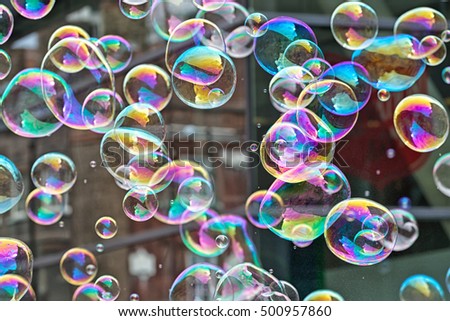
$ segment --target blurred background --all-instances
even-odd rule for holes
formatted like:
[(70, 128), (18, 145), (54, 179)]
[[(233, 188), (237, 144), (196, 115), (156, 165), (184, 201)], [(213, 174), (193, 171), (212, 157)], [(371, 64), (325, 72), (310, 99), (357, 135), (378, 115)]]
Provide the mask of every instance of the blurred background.
[[(266, 230), (259, 230), (248, 224), (249, 234), (255, 244), (264, 269), (273, 271), (274, 276), (294, 284), (302, 298), (314, 290), (326, 288), (339, 292), (346, 300), (397, 300), (401, 283), (412, 274), (427, 274), (445, 285), (445, 275), (450, 265), (450, 200), (436, 189), (432, 176), (433, 165), (438, 157), (450, 151), (450, 141), (432, 153), (420, 154), (409, 149), (397, 138), (392, 121), (393, 110), (401, 99), (413, 93), (430, 94), (448, 107), (450, 100), (448, 86), (441, 79), (442, 68), (448, 66), (448, 59), (440, 66), (429, 68), (413, 87), (404, 92), (391, 94), (390, 100), (381, 103), (374, 91), (367, 107), (361, 111), (357, 125), (345, 139), (349, 142), (339, 149), (339, 156), (343, 161), (341, 169), (349, 179), (354, 197), (367, 197), (392, 208), (397, 206), (400, 198), (407, 197), (411, 200), (411, 211), (418, 219), (420, 235), (414, 245), (404, 252), (394, 253), (386, 260), (372, 267), (353, 266), (339, 260), (328, 250), (322, 236), (305, 248), (299, 248)], [(99, 264), (99, 274), (113, 274), (120, 282), (122, 291), (119, 300), (128, 300), (131, 293), (139, 293), (141, 300), (167, 300), (170, 286), (181, 271), (194, 263), (214, 260), (197, 256), (188, 250), (181, 241), (178, 227), (165, 225), (154, 219), (139, 224), (130, 220), (123, 214), (121, 205), (125, 191), (116, 186), (114, 180), (100, 164), (99, 147), (102, 136), (88, 131), (77, 131), (64, 127), (49, 138), (27, 139), (15, 135), (1, 123), (0, 153), (12, 159), (22, 173), (26, 182), (26, 193), (34, 189), (29, 176), (31, 165), (40, 155), (52, 151), (64, 153), (73, 159), (77, 167), (78, 180), (66, 199), (67, 204), (62, 223), (51, 226), (38, 226), (27, 218), (23, 200), (9, 212), (0, 216), (0, 236), (20, 239), (29, 245), (35, 256), (33, 284), (38, 300), (71, 300), (74, 287), (65, 282), (59, 272), (59, 259), (66, 250), (78, 246), (95, 251), (96, 243), (104, 243), (104, 253), (96, 253)], [(177, 140), (172, 142), (177, 157), (186, 157), (202, 162), (206, 159), (192, 154), (196, 144), (189, 135), (195, 132), (195, 139), (202, 142), (204, 156), (223, 160), (222, 166), (209, 167), (215, 183), (216, 199), (212, 207), (220, 214), (244, 215), (244, 202), (253, 191), (269, 188), (274, 179), (260, 166), (251, 169), (240, 167), (240, 162), (249, 159), (258, 164), (258, 153), (250, 151), (244, 156), (235, 149), (239, 142), (258, 142), (280, 114), (271, 106), (267, 90), (271, 77), (260, 68), (253, 57), (234, 60), (237, 69), (238, 89), (229, 103), (217, 109), (205, 111), (187, 107), (175, 97), (162, 113), (168, 128), (169, 139), (179, 133)], [(15, 26), (11, 39), (1, 47), (10, 54), (13, 68), (8, 78), (0, 82), (1, 94), (16, 73), (25, 68), (39, 67), (46, 52), (49, 37), (58, 27), (69, 24), (80, 26), (94, 37), (110, 34), (122, 36), (132, 44), (134, 58), (128, 68), (115, 77), (119, 95), (126, 72), (141, 63), (154, 63), (164, 68), (165, 42), (154, 31), (149, 18), (141, 20), (129, 20), (121, 13), (116, 0), (59, 0), (47, 18), (37, 21), (27, 20), (15, 13)], [(308, 1), (304, 0), (252, 1), (238, 1), (251, 12), (262, 12), (269, 18), (285, 15), (301, 19), (313, 29), (326, 59), (331, 63), (350, 59), (351, 53), (338, 45), (332, 35), (329, 24), (332, 11), (343, 1), (329, 0)], [(380, 19), (380, 35), (390, 35), (396, 18), (407, 10), (420, 6), (433, 7), (448, 17), (450, 10), (449, 1), (414, 0), (380, 1), (365, 1), (375, 9)], [(98, 218), (106, 215), (115, 218), (119, 226), (118, 236), (109, 241), (100, 240), (93, 228)], [(206, 143), (213, 141), (227, 147), (218, 150)], [(386, 154), (388, 150), (395, 150), (394, 156)], [(186, 12), (188, 19), (197, 12)], [(3, 4), (10, 6), (9, 1), (2, 0)]]

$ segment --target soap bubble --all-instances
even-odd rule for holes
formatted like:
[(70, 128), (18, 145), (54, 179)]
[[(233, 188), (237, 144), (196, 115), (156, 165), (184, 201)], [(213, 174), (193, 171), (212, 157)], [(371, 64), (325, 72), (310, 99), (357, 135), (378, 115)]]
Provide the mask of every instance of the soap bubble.
[(104, 53), (104, 55), (111, 68), (114, 73), (118, 73), (122, 71), (127, 68), (132, 58), (132, 51), (131, 44), (127, 40), (122, 37), (115, 35), (105, 35), (98, 39), (96, 43)]
[(20, 172), (12, 161), (6, 157), (0, 154), (0, 214), (7, 212), (19, 202), (23, 194), (24, 190), (24, 185), (23, 178)]
[(19, 240), (12, 238), (4, 238), (0, 237), (0, 276), (9, 275), (16, 275), (21, 277), (26, 280), (27, 283), (31, 283), (32, 279), (33, 271), (33, 255), (29, 247), (23, 242)]
[(334, 11), (331, 18), (330, 27), (333, 35), (338, 44), (347, 49), (352, 50), (360, 50), (369, 46), (375, 39), (378, 33), (378, 18), (376, 12), (369, 5), (359, 2), (349, 1), (351, 2), (345, 2), (338, 6)]
[(438, 159), (434, 165), (433, 170), (433, 177), (436, 187), (445, 195), (450, 197), (450, 153), (448, 153), (443, 155)]
[(411, 247), (415, 242), (419, 236), (419, 230), (417, 221), (413, 214), (403, 209), (394, 209), (390, 211), (394, 215), (398, 228), (398, 236), (395, 244), (384, 243), (388, 246), (393, 247), (393, 251), (400, 252), (398, 251), (403, 251)]
[(9, 8), (2, 4), (0, 6), (0, 45), (1, 45), (7, 42), (11, 35), (13, 31), (14, 25), (14, 18)]
[(442, 63), (445, 59), (447, 55), (447, 51), (446, 46), (442, 39), (436, 36), (427, 36), (421, 40), (419, 46), (419, 50), (420, 56), (424, 56), (423, 60), (427, 65), (432, 66), (436, 66)]
[(265, 25), (268, 20), (266, 16), (264, 14), (260, 13), (252, 13), (246, 18), (245, 23), (244, 23), (247, 28), (247, 33), (251, 36), (257, 38), (255, 37), (260, 37), (264, 35), (267, 31), (268, 27), (269, 26)]
[(48, 153), (38, 158), (34, 163), (31, 170), (31, 177), (35, 186), (49, 194), (62, 194), (70, 190), (76, 182), (77, 176), (75, 165), (71, 159), (65, 155), (60, 153)]
[(444, 292), (441, 286), (436, 280), (431, 277), (425, 275), (417, 274), (419, 275), (414, 275), (406, 279), (402, 284), (400, 290), (400, 299), (403, 301), (444, 301), (445, 299)]
[(74, 285), (80, 285), (85, 284), (91, 282), (95, 278), (97, 270), (97, 261), (94, 255), (89, 251), (85, 249), (81, 248), (73, 248), (64, 253), (65, 254), (61, 257), (60, 264), (60, 271), (62, 276), (67, 283)]
[(95, 224), (95, 231), (98, 236), (103, 239), (110, 239), (114, 237), (117, 233), (118, 231), (118, 227), (117, 222), (113, 218), (108, 216), (104, 216), (104, 217), (99, 218)]
[(129, 298), (131, 302), (132, 301), (138, 301), (140, 300), (140, 296), (136, 293), (132, 293)]
[(380, 89), (377, 93), (377, 96), (380, 101), (385, 102), (389, 100), (390, 98), (390, 92), (384, 89)]
[(443, 67), (442, 73), (441, 73), (443, 81), (447, 84), (450, 84), (450, 67), (445, 67), (444, 69)]
[(210, 182), (204, 178), (198, 177), (192, 177), (183, 181), (180, 185), (178, 189), (178, 194), (180, 202), (190, 211), (195, 212), (199, 212), (207, 210), (213, 201), (214, 197), (214, 191), (212, 186)]
[(53, 8), (55, 4), (56, 0), (11, 0), (11, 3), (14, 9), (22, 16), (28, 19), (37, 20), (42, 18), (49, 14)]
[(298, 65), (296, 66), (301, 66), (307, 61), (311, 59), (318, 58), (323, 59), (324, 57), (322, 51), (315, 42), (305, 39), (300, 39), (292, 42), (287, 46), (284, 52), (280, 58), (275, 62), (279, 70), (288, 67)]
[(217, 247), (222, 248), (227, 248), (229, 245), (229, 240), (227, 236), (225, 235), (220, 235), (215, 238), (216, 243)]
[(92, 283), (88, 283), (86, 284), (80, 285), (75, 291), (72, 297), (72, 301), (100, 301), (103, 295), (103, 289), (99, 286)]
[(31, 286), (29, 282), (21, 276), (12, 274), (8, 274), (6, 275), (0, 275), (0, 301), (17, 301), (21, 300)]
[[(258, 190), (252, 194), (248, 197), (245, 206), (245, 210), (247, 218), (252, 224), (258, 228), (263, 229), (267, 229), (268, 227), (266, 222), (262, 220), (262, 216), (268, 217), (271, 213), (260, 214), (261, 203), (263, 200), (267, 193), (271, 193), (270, 198), (273, 199), (273, 198), (277, 199), (276, 204), (283, 204), (283, 201), (278, 195), (268, 191), (269, 190)], [(278, 219), (275, 218), (270, 220), (270, 224), (273, 226), (280, 223)]]
[(119, 0), (119, 7), (122, 13), (128, 18), (135, 20), (137, 20), (145, 18), (150, 13), (152, 1), (148, 0)]
[(54, 224), (59, 221), (62, 217), (64, 213), (64, 203), (62, 195), (55, 195), (49, 194), (39, 189), (34, 189), (28, 196), (26, 200), (26, 205), (25, 205), (28, 217), (35, 223), (41, 225), (50, 225)]
[(213, 301), (214, 292), (219, 281), (216, 276), (217, 273), (222, 275), (225, 273), (220, 267), (207, 263), (198, 263), (186, 268), (174, 281), (169, 291), (169, 299), (172, 301)]
[(414, 94), (403, 99), (397, 106), (394, 112), (394, 123), (396, 131), (403, 143), (412, 150), (423, 153), (432, 151), (438, 148), (444, 144), (448, 136), (449, 130), (449, 121), (447, 111), (441, 103), (432, 97), (421, 94)]
[(54, 33), (50, 36), (48, 45), (47, 49), (49, 50), (62, 39), (71, 38), (82, 38), (87, 40), (91, 39), (88, 33), (83, 29), (78, 26), (70, 25), (65, 25), (52, 32)]
[(355, 198), (343, 201), (332, 208), (327, 217), (325, 223), (325, 239), (328, 247), (332, 253), (345, 262), (357, 265), (364, 266), (372, 265), (381, 262), (389, 256), (392, 251), (392, 247), (386, 246), (386, 244), (394, 244), (397, 238), (398, 232), (397, 224), (393, 215), (389, 210), (382, 205), (370, 200), (361, 198)]
[(133, 221), (142, 222), (146, 221), (152, 218), (158, 210), (159, 204), (157, 196), (153, 190), (147, 187), (141, 186), (136, 186), (131, 189), (124, 197), (122, 205), (124, 213)]
[(1, 49), (0, 50), (0, 80), (2, 80), (6, 78), (9, 74), (12, 68), (11, 59), (8, 53), (5, 51)]
[(82, 110), (81, 112), (83, 121), (88, 128), (96, 129), (97, 128), (103, 128), (109, 126), (113, 121), (116, 114), (116, 108), (117, 98), (116, 93), (108, 89), (96, 89), (89, 94), (84, 101), (82, 105)]
[(126, 99), (129, 104), (140, 103), (144, 103), (149, 104), (156, 108), (159, 111), (163, 110), (169, 103), (172, 97), (172, 86), (170, 76), (161, 68), (155, 65), (149, 64), (142, 65), (138, 65), (128, 72), (124, 80), (123, 90)]
[(100, 292), (101, 294), (100, 300), (107, 301), (113, 301), (117, 299), (120, 293), (120, 285), (118, 281), (115, 277), (108, 275), (103, 275), (96, 280), (94, 284), (100, 287), (102, 291)]
[(329, 62), (322, 58), (311, 58), (304, 62), (302, 66), (312, 74), (314, 78), (314, 80), (317, 80), (323, 78), (324, 73), (328, 71), (328, 78), (334, 79), (334, 72), (333, 68), (330, 64)]
[(406, 12), (399, 17), (397, 19), (394, 26), (394, 35), (405, 34), (413, 36), (420, 41), (425, 37), (430, 35), (439, 36), (448, 28), (447, 20), (443, 14), (434, 9), (427, 7), (417, 7)]
[(330, 290), (316, 290), (305, 297), (303, 301), (344, 301), (344, 299), (341, 295), (334, 291)]

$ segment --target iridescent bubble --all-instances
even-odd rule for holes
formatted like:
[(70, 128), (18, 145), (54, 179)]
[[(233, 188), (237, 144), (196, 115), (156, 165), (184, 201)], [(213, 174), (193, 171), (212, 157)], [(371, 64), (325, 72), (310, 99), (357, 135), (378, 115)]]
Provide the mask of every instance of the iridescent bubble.
[(414, 275), (406, 279), (402, 284), (400, 290), (400, 299), (403, 301), (445, 301), (444, 291), (438, 282), (433, 278), (426, 275), (417, 274), (419, 275)]
[(377, 96), (380, 101), (385, 102), (389, 100), (390, 98), (390, 92), (385, 89), (381, 89), (377, 92)]
[[(245, 210), (247, 218), (250, 222), (252, 224), (258, 228), (263, 229), (267, 229), (267, 223), (261, 220), (262, 216), (268, 217), (271, 213), (260, 214), (261, 203), (266, 195), (270, 191), (264, 190), (258, 190), (252, 194), (248, 197), (245, 206)], [(283, 201), (277, 194), (272, 194), (269, 198), (278, 198), (277, 203), (282, 205)], [(279, 224), (279, 220), (275, 217), (276, 218), (270, 220), (270, 224), (275, 225)]]
[(394, 35), (407, 34), (412, 36), (420, 41), (425, 37), (430, 35), (439, 36), (448, 28), (447, 20), (443, 14), (434, 9), (427, 7), (419, 7), (410, 10), (401, 15), (396, 21), (394, 27)]
[(192, 0), (194, 5), (200, 10), (207, 11), (215, 11), (221, 8), (227, 1), (228, 0)]
[(207, 180), (203, 178), (199, 177), (193, 177), (185, 180), (181, 183), (178, 189), (178, 196), (181, 203), (190, 211), (195, 212), (199, 212), (207, 210), (212, 203), (214, 199), (214, 191), (211, 183)]
[(116, 220), (111, 217), (107, 216), (104, 216), (97, 220), (95, 224), (95, 231), (98, 236), (103, 239), (110, 239), (114, 237), (117, 234), (118, 230), (118, 225), (116, 221)]
[(2, 4), (0, 6), (0, 45), (1, 45), (7, 42), (11, 35), (14, 27), (14, 18), (9, 8)]
[(320, 58), (311, 58), (304, 62), (302, 66), (312, 74), (315, 80), (321, 79), (325, 72), (328, 72), (328, 78), (334, 79), (334, 72), (333, 68), (330, 64), (329, 62), (324, 59)]
[(107, 89), (115, 93), (115, 86), (114, 75), (108, 62), (102, 53), (99, 47), (90, 41), (83, 38), (76, 38), (70, 37), (61, 40), (48, 51), (43, 60), (41, 66), (41, 70), (49, 70), (51, 75), (50, 84), (42, 87), (44, 99), (47, 105), (57, 119), (68, 127), (80, 130), (85, 130), (90, 129), (83, 120), (82, 109), (83, 103), (92, 92), (97, 89)]
[(269, 272), (249, 263), (242, 263), (233, 267), (222, 276), (217, 284), (214, 296), (215, 300), (226, 301), (255, 301), (264, 300), (264, 294), (268, 294), (272, 292), (284, 293), (284, 287), (282, 283)]
[(443, 80), (446, 84), (450, 84), (450, 67), (446, 67), (444, 68), (443, 69), (441, 75)]
[(226, 248), (228, 247), (230, 242), (227, 236), (225, 235), (218, 235), (215, 240), (216, 242), (217, 247), (222, 248)]
[(122, 205), (124, 213), (133, 221), (142, 222), (146, 221), (152, 218), (158, 210), (159, 204), (157, 196), (153, 190), (147, 187), (141, 186), (136, 186), (131, 189), (124, 197)]
[(125, 97), (129, 104), (138, 103), (144, 103), (152, 105), (159, 111), (163, 110), (171, 100), (172, 96), (172, 86), (170, 76), (161, 68), (155, 65), (147, 64), (143, 65), (139, 65), (130, 70), (125, 77), (123, 88)]
[(87, 40), (91, 39), (90, 38), (89, 34), (83, 29), (77, 26), (71, 25), (66, 25), (59, 28), (53, 32), (49, 39), (48, 47), (49, 51), (56, 43), (63, 39), (70, 38), (83, 38)]
[(441, 34), (441, 39), (446, 43), (448, 43), (450, 40), (450, 30), (444, 30)]
[(260, 13), (252, 13), (246, 18), (245, 23), (244, 23), (247, 28), (247, 32), (250, 36), (255, 37), (260, 37), (264, 35), (267, 31), (269, 26), (265, 25), (268, 20), (266, 16), (264, 14)]
[(38, 158), (34, 163), (31, 170), (31, 177), (35, 186), (47, 193), (53, 195), (65, 193), (71, 189), (75, 183), (77, 178), (77, 173), (75, 165), (71, 159), (65, 155), (60, 153), (47, 153)]
[(81, 248), (73, 248), (65, 252), (60, 261), (60, 271), (62, 276), (67, 283), (74, 285), (80, 285), (85, 284), (91, 282), (95, 278), (97, 270), (97, 261), (94, 255), (89, 251), (85, 249)]
[(169, 291), (169, 299), (172, 301), (212, 301), (214, 297), (214, 292), (219, 281), (216, 276), (217, 273), (222, 274), (226, 273), (219, 267), (208, 263), (199, 263), (191, 266), (184, 270), (174, 281)]
[(98, 243), (97, 245), (96, 243), (96, 251), (99, 253), (103, 253), (103, 252), (105, 248), (103, 244), (102, 243)]
[(290, 283), (286, 281), (282, 280), (281, 283), (282, 284), (284, 288), (284, 292), (288, 297), (291, 301), (300, 301), (299, 294), (296, 288)]
[(53, 8), (55, 4), (56, 0), (11, 0), (11, 3), (14, 8), (19, 14), (28, 19), (37, 20), (42, 18), (49, 14)]
[(389, 210), (382, 205), (370, 200), (361, 198), (355, 198), (343, 201), (332, 208), (325, 220), (325, 239), (328, 247), (332, 253), (345, 262), (361, 266), (373, 265), (382, 261), (388, 257), (392, 251), (392, 247), (384, 245), (388, 243), (393, 245), (396, 241), (398, 233), (397, 224), (393, 215)]
[(19, 276), (23, 278), (29, 283), (31, 283), (33, 271), (33, 255), (29, 247), (23, 242), (19, 240), (12, 238), (0, 238), (0, 276), (9, 275), (15, 275)]
[(123, 178), (132, 186), (146, 186), (150, 187), (157, 192), (167, 187), (170, 183), (173, 175), (172, 168), (172, 161), (165, 150), (157, 151), (151, 153), (134, 156), (127, 164), (127, 169), (129, 169), (129, 175), (127, 175)]
[[(261, 202), (260, 213), (261, 217), (261, 221), (265, 223), (271, 231), (280, 237), (290, 241), (310, 242), (320, 236), (324, 233), (325, 221), (327, 215), (331, 208), (342, 201), (346, 200), (350, 198), (350, 186), (344, 174), (334, 165), (330, 165), (322, 172), (317, 169), (315, 175), (311, 175), (309, 179), (296, 183), (288, 183), (281, 180), (276, 180), (269, 189), (269, 191)], [(280, 222), (274, 225), (274, 221)]]
[(127, 40), (122, 37), (115, 35), (105, 35), (98, 39), (98, 44), (104, 53), (105, 57), (111, 68), (114, 73), (118, 73), (122, 71), (127, 68), (132, 58), (132, 51), (131, 44)]
[(447, 112), (444, 106), (434, 98), (427, 95), (419, 94), (414, 94), (403, 99), (397, 106), (394, 112), (394, 123), (397, 134), (406, 146), (415, 151), (424, 153), (435, 150), (444, 144), (449, 134), (449, 120)]
[(34, 189), (28, 196), (26, 200), (26, 205), (25, 205), (28, 217), (35, 223), (41, 225), (50, 225), (54, 224), (59, 221), (62, 217), (64, 213), (64, 203), (62, 195), (55, 195), (49, 194), (39, 189)]
[(82, 115), (83, 121), (88, 128), (104, 128), (112, 123), (116, 114), (116, 106), (117, 98), (116, 93), (108, 89), (96, 89), (89, 94), (84, 101), (82, 107)]
[(103, 289), (99, 286), (95, 284), (91, 283), (87, 283), (80, 286), (76, 289), (72, 297), (72, 301), (100, 301), (103, 295)]
[(375, 39), (378, 33), (378, 18), (375, 10), (368, 5), (361, 2), (350, 1), (343, 3), (336, 8), (333, 13), (331, 18), (330, 27), (333, 35), (338, 44), (347, 49), (352, 50), (360, 50), (369, 46)]
[(0, 301), (17, 301), (21, 300), (31, 286), (29, 282), (21, 276), (12, 274), (8, 274), (6, 275), (0, 275)]
[(432, 66), (436, 66), (442, 63), (445, 59), (447, 55), (447, 51), (446, 46), (442, 39), (436, 36), (426, 36), (420, 41), (419, 48), (419, 54), (424, 57), (423, 60), (427, 65)]
[(254, 55), (258, 63), (264, 70), (270, 74), (275, 75), (278, 71), (277, 61), (283, 54), (291, 42), (303, 39), (317, 43), (315, 35), (311, 28), (308, 25), (301, 21), (290, 17), (281, 16), (270, 20), (260, 27), (264, 30), (267, 30), (264, 35), (256, 38), (255, 43)]
[(122, 13), (128, 18), (135, 20), (137, 20), (145, 18), (150, 13), (152, 1), (148, 0), (119, 0), (119, 7)]
[(275, 62), (279, 70), (288, 67), (298, 65), (296, 66), (301, 66), (307, 61), (311, 59), (318, 58), (323, 59), (324, 57), (322, 51), (314, 41), (303, 39), (293, 41), (289, 44), (280, 58)]
[(117, 299), (120, 293), (120, 285), (118, 281), (115, 277), (108, 275), (104, 275), (100, 277), (95, 281), (95, 285), (99, 286), (101, 289), (101, 295), (100, 300), (105, 301), (113, 301)]
[(32, 286), (30, 285), (28, 289), (25, 293), (24, 296), (19, 300), (22, 301), (37, 301), (36, 296), (36, 294)]
[(208, 109), (220, 107), (230, 100), (235, 90), (237, 81), (236, 68), (231, 58), (221, 51), (212, 47), (198, 46), (189, 49), (179, 56), (173, 65), (172, 82), (175, 93), (184, 103), (191, 107), (201, 109)]
[(319, 116), (309, 109), (301, 108), (297, 108), (296, 119), (299, 127), (306, 136), (309, 139), (315, 142), (324, 143), (332, 143), (337, 141), (329, 127)]
[(433, 170), (433, 177), (435, 184), (439, 191), (440, 191), (445, 195), (450, 197), (450, 153), (448, 153), (443, 155), (438, 159), (434, 165)]
[(294, 244), (294, 249), (298, 248), (297, 247), (301, 248), (305, 248), (309, 246), (314, 242), (312, 241), (295, 241), (291, 242)]
[(20, 172), (16, 166), (11, 160), (4, 156), (0, 154), (0, 214), (7, 212), (19, 202), (23, 194), (24, 190), (24, 185), (23, 178)]
[(399, 252), (407, 249), (411, 247), (415, 242), (419, 236), (419, 230), (417, 221), (413, 214), (403, 209), (394, 209), (390, 211), (394, 215), (398, 228), (398, 236), (395, 244), (390, 244), (386, 242), (385, 245), (388, 246), (393, 247), (393, 251)]
[[(3, 122), (11, 131), (20, 136), (29, 138), (44, 137), (51, 135), (63, 125), (57, 120), (48, 107), (41, 88), (52, 88), (59, 92), (65, 86), (67, 86), (63, 80), (55, 78), (50, 72), (37, 69), (26, 69), (17, 73), (15, 77), (10, 81), (2, 96), (2, 110)], [(65, 107), (70, 109), (68, 101)]]
[(303, 301), (344, 301), (344, 299), (341, 295), (334, 291), (330, 290), (316, 290), (305, 297)]
[(362, 50), (355, 51), (352, 56), (352, 61), (361, 64), (367, 71), (369, 75), (359, 75), (362, 79), (376, 89), (384, 89), (393, 92), (397, 92), (405, 90), (409, 88), (421, 77), (425, 70), (425, 63), (419, 59), (414, 59), (418, 52), (420, 44), (418, 40), (409, 35), (401, 35), (385, 37), (379, 37), (368, 47)]

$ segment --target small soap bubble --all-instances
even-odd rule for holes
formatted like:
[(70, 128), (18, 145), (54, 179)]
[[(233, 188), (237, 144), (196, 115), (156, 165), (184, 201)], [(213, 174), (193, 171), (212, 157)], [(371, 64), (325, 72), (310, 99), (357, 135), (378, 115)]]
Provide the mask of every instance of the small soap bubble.
[(385, 89), (381, 89), (377, 92), (377, 96), (380, 101), (385, 102), (389, 100), (390, 98), (390, 92)]
[(132, 293), (129, 298), (131, 302), (132, 301), (138, 301), (140, 300), (140, 296), (136, 293)]
[(221, 248), (225, 248), (229, 246), (229, 240), (227, 236), (225, 235), (218, 235), (215, 240), (216, 242), (217, 247)]

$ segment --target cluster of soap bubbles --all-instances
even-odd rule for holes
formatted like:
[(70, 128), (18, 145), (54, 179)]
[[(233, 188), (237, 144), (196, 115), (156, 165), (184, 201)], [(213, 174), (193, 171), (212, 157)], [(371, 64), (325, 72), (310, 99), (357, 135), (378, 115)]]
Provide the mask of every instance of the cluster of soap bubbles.
[[(132, 66), (133, 47), (125, 38), (113, 34), (93, 38), (81, 27), (66, 25), (56, 30), (49, 39), (48, 50), (39, 68), (20, 70), (8, 83), (1, 99), (1, 115), (6, 127), (17, 135), (28, 138), (48, 137), (64, 126), (102, 135), (100, 150), (102, 164), (125, 194), (122, 203), (123, 212), (131, 221), (142, 222), (154, 219), (166, 224), (178, 226), (182, 242), (192, 253), (205, 258), (220, 258), (220, 266), (202, 262), (188, 267), (174, 281), (169, 294), (170, 300), (232, 300), (279, 301), (300, 300), (296, 288), (263, 269), (248, 229), (248, 221), (257, 228), (265, 229), (303, 249), (323, 235), (330, 252), (345, 262), (360, 266), (374, 265), (384, 260), (394, 251), (404, 251), (413, 245), (419, 234), (417, 221), (406, 206), (392, 210), (368, 198), (352, 198), (350, 183), (344, 174), (333, 162), (337, 142), (350, 133), (375, 89), (380, 102), (389, 101), (390, 93), (410, 89), (430, 66), (440, 65), (446, 57), (450, 34), (445, 17), (434, 9), (423, 7), (410, 10), (398, 18), (391, 36), (378, 37), (378, 18), (374, 9), (361, 2), (345, 2), (336, 8), (331, 17), (331, 31), (338, 44), (353, 52), (351, 60), (333, 64), (327, 61), (313, 30), (303, 21), (285, 16), (269, 19), (261, 13), (251, 13), (239, 3), (223, 0), (118, 0), (118, 7), (126, 18), (137, 20), (148, 17), (157, 35), (166, 41), (164, 67), (148, 63)], [(272, 77), (268, 89), (271, 105), (282, 114), (264, 135), (259, 148), (262, 166), (274, 179), (272, 185), (249, 196), (245, 205), (246, 219), (236, 215), (214, 212), (215, 192), (213, 177), (204, 166), (193, 161), (173, 159), (166, 144), (168, 130), (162, 112), (170, 103), (174, 94), (188, 107), (207, 110), (221, 107), (229, 102), (235, 92), (238, 78), (234, 60), (254, 56), (260, 67)], [(38, 157), (31, 170), (31, 178), (37, 189), (28, 194), (25, 207), (30, 220), (41, 225), (50, 225), (59, 221), (64, 214), (66, 195), (76, 183), (77, 173), (74, 162), (64, 154), (53, 152)], [(412, 150), (423, 153), (434, 151), (446, 142), (450, 126), (446, 109), (436, 98), (423, 94), (414, 94), (399, 102), (392, 117), (399, 139)], [(95, 254), (78, 246), (65, 252), (60, 261), (60, 272), (66, 282), (77, 287), (72, 300), (115, 301), (120, 293), (120, 282), (110, 274), (96, 278), (99, 268)], [(19, 300), (26, 295), (34, 297), (31, 282), (33, 259), (30, 249), (17, 239), (0, 239), (0, 300)], [(7, 212), (18, 203), (24, 192), (23, 176), (12, 161), (0, 154), (0, 214)], [(432, 278), (416, 275), (405, 281), (400, 292), (401, 300), (443, 298), (443, 291)], [(40, 19), (50, 13), (56, 1), (15, 1), (10, 2), (18, 13), (27, 19)], [(433, 175), (439, 190), (450, 197), (450, 158), (447, 153), (436, 162)], [(115, 237), (119, 226), (112, 216), (103, 216), (95, 222), (94, 231), (103, 241)], [(6, 6), (0, 5), (0, 45), (8, 41), (13, 29), (13, 16)], [(343, 297), (334, 291), (322, 289), (309, 294), (304, 300), (342, 301)], [(11, 58), (0, 49), (0, 79), (6, 78), (11, 70)], [(117, 92), (116, 75), (126, 71), (122, 85), (124, 100)], [(450, 84), (450, 70), (448, 66), (442, 72), (443, 81)], [(96, 248), (100, 254), (106, 248), (100, 242)], [(131, 294), (130, 300), (139, 300), (139, 294)]]

